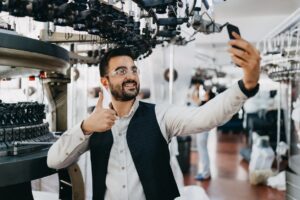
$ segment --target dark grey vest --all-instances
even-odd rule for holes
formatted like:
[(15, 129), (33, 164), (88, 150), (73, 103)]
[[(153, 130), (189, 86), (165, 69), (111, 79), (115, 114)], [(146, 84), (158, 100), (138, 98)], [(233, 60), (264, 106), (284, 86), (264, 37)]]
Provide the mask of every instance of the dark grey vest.
[[(129, 124), (126, 137), (130, 152), (143, 188), (147, 200), (172, 200), (179, 196), (179, 192), (170, 166), (170, 158), (168, 145), (161, 132), (155, 114), (155, 105), (146, 103), (140, 102), (138, 109), (132, 118)], [(90, 139), (90, 146), (93, 181), (93, 200), (103, 200), (105, 195), (106, 187), (105, 183), (107, 171), (108, 162), (113, 141), (113, 138), (111, 130), (101, 133), (94, 133)]]

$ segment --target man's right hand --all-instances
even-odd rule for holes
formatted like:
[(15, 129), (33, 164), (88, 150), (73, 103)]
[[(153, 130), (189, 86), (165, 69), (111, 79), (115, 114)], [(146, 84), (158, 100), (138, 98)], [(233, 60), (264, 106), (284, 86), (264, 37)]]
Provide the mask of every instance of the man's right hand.
[(107, 109), (103, 108), (103, 96), (102, 92), (99, 92), (99, 98), (95, 108), (91, 115), (86, 119), (83, 122), (81, 126), (82, 130), (85, 135), (88, 135), (94, 132), (103, 132), (109, 130), (114, 124), (116, 119), (117, 119), (115, 111), (111, 109)]

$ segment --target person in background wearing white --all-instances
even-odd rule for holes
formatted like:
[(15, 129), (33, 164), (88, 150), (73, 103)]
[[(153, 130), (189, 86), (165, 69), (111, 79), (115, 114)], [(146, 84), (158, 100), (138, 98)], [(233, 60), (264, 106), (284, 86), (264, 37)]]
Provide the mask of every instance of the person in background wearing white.
[[(208, 144), (209, 131), (206, 131), (196, 135), (197, 144), (198, 156), (198, 173), (195, 177), (196, 180), (201, 181), (207, 180), (210, 179), (211, 174), (210, 169), (210, 161), (209, 157), (207, 144)], [(197, 105), (201, 106), (203, 105), (215, 97), (215, 95), (211, 90), (207, 90), (205, 93), (204, 99), (202, 101), (199, 97), (199, 95), (197, 95), (192, 98)]]

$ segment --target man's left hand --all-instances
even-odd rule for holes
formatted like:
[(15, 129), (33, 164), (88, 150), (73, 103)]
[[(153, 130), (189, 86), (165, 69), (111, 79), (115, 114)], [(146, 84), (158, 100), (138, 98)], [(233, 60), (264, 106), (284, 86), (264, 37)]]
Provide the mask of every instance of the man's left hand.
[[(231, 55), (232, 61), (243, 69), (244, 74), (243, 81), (245, 88), (248, 90), (255, 88), (258, 83), (260, 72), (260, 52), (252, 45), (247, 41), (243, 39), (239, 34), (233, 33), (234, 38), (236, 39), (229, 41), (228, 45), (231, 45), (231, 48), (227, 51), (231, 53)], [(233, 45), (238, 47), (242, 49), (239, 49), (232, 47)]]

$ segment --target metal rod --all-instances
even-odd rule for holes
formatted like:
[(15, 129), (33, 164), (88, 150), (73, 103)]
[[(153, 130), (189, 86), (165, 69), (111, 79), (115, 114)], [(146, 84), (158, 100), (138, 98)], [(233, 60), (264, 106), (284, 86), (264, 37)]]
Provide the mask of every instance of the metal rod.
[(264, 37), (263, 40), (274, 37), (290, 29), (295, 26), (295, 25), (299, 23), (300, 17), (300, 8), (299, 8), (287, 18), (281, 23), (277, 26)]
[(15, 141), (14, 144), (14, 146), (21, 145), (51, 145), (55, 143), (53, 142), (31, 142), (19, 141)]
[(72, 183), (71, 185), (70, 183), (63, 180), (60, 180), (60, 182), (61, 182), (71, 187), (72, 187)]
[(287, 117), (288, 115), (287, 131), (287, 140), (289, 148), (288, 152), (288, 156), (290, 159), (290, 152), (291, 148), (290, 150), (291, 144), (291, 117), (292, 101), (292, 82), (291, 77), (288, 77), (289, 81), (288, 79), (288, 108), (287, 113), (288, 111)]
[[(278, 96), (278, 98), (277, 113), (278, 111), (277, 116), (277, 146), (275, 147), (279, 148), (280, 139), (281, 129), (281, 83), (279, 83)], [(279, 171), (279, 169), (281, 160), (281, 156), (278, 151), (277, 153), (276, 151), (277, 171), (278, 173)]]
[(171, 43), (170, 46), (170, 61), (169, 65), (170, 63), (169, 70), (169, 103), (172, 104), (173, 102), (173, 88), (174, 76), (174, 72), (173, 74), (174, 70), (174, 47)]

